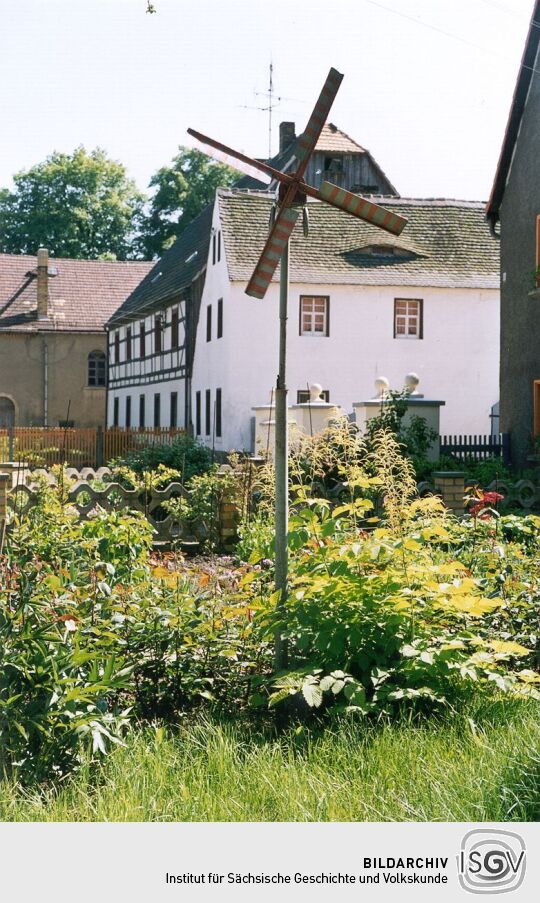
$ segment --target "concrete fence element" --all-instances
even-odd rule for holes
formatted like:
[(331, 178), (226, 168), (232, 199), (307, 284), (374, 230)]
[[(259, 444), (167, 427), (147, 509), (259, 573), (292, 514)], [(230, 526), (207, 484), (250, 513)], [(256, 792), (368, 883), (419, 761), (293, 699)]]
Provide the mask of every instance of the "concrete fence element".
[(457, 516), (463, 516), (465, 507), (464, 499), (465, 493), (465, 475), (463, 472), (451, 471), (436, 471), (432, 473), (435, 494), (440, 495), (445, 505), (451, 512)]
[[(303, 436), (312, 436), (324, 431), (331, 421), (344, 415), (340, 406), (325, 401), (322, 395), (322, 386), (316, 382), (309, 386), (309, 401), (293, 404), (288, 409), (289, 446), (293, 446)], [(275, 408), (273, 403), (266, 405), (256, 406), (252, 408), (255, 414), (255, 454), (259, 454), (270, 458), (274, 458), (275, 438)]]
[[(173, 515), (164, 511), (161, 504), (165, 501), (177, 497), (189, 497), (189, 492), (180, 482), (172, 482), (164, 490), (152, 489), (128, 489), (116, 482), (110, 482), (98, 489), (91, 480), (78, 478), (69, 488), (67, 495), (67, 503), (75, 509), (81, 519), (86, 520), (99, 510), (109, 511), (125, 509), (129, 509), (142, 512), (155, 530), (157, 538), (161, 540), (169, 540), (179, 533), (177, 524)], [(35, 503), (37, 497), (35, 484), (18, 483), (7, 494), (6, 503), (21, 516), (25, 514)], [(53, 484), (56, 482), (52, 475), (47, 475), (48, 481)], [(98, 472), (101, 477), (106, 469), (102, 469)]]
[[(445, 405), (445, 401), (426, 398), (417, 391), (419, 377), (414, 373), (409, 373), (405, 376), (404, 385), (405, 396), (399, 401), (407, 406), (402, 421), (402, 428), (410, 427), (413, 417), (419, 417), (426, 421), (427, 427), (435, 432), (437, 437), (430, 446), (427, 452), (427, 459), (437, 461), (440, 456), (440, 408)], [(376, 395), (372, 398), (353, 403), (354, 419), (360, 432), (365, 432), (368, 422), (383, 412), (385, 405), (391, 404), (392, 400), (388, 385), (388, 380), (384, 377), (379, 377), (375, 382)]]
[[(255, 444), (254, 453), (263, 457), (273, 459), (275, 447), (275, 405), (271, 404), (252, 407), (255, 415)], [(297, 430), (297, 424), (289, 411), (288, 423), (289, 437), (289, 444), (293, 444)]]
[[(108, 482), (103, 486), (94, 486), (94, 479), (100, 483), (113, 474), (109, 468), (103, 467), (98, 469), (84, 468), (80, 471), (74, 468), (67, 468), (64, 473), (73, 480), (67, 495), (68, 504), (76, 510), (80, 518), (85, 520), (93, 516), (97, 511), (132, 510), (143, 512), (155, 531), (157, 542), (182, 541), (191, 546), (206, 536), (210, 528), (208, 524), (196, 521), (188, 527), (183, 527), (172, 514), (167, 514), (162, 507), (163, 502), (173, 498), (190, 498), (190, 490), (178, 482), (173, 482), (163, 489), (127, 489), (116, 482)], [(37, 502), (36, 477), (45, 478), (50, 485), (58, 484), (55, 475), (45, 469), (26, 473), (24, 481), (11, 486), (12, 474), (0, 473), (0, 526), (6, 518), (8, 506), (21, 517)], [(225, 490), (219, 504), (217, 529), (220, 547), (231, 550), (236, 540), (241, 511), (234, 500), (233, 493)], [(231, 468), (227, 466), (218, 476), (224, 478)]]

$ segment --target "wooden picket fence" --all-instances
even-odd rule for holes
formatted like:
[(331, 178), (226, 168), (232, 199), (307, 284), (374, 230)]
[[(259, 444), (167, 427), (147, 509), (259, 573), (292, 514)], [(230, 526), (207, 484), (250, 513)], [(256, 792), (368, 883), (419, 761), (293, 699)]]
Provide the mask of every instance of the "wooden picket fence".
[(0, 429), (0, 461), (20, 462), (31, 467), (49, 467), (53, 465), (65, 463), (73, 467), (100, 467), (115, 458), (123, 457), (129, 451), (159, 444), (170, 444), (183, 430), (175, 428), (113, 428), (14, 427)]
[(440, 436), (440, 456), (449, 456), (463, 462), (470, 461), (481, 461), (491, 457), (501, 458), (502, 462), (505, 466), (510, 466), (510, 434), (503, 433), (494, 435), (474, 435)]

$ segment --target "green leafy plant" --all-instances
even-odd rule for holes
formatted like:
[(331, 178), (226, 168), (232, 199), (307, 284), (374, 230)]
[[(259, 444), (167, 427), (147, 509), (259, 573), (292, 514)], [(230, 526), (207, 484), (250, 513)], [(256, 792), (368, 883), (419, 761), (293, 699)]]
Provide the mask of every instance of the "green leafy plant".
[(111, 466), (125, 466), (139, 474), (155, 470), (161, 465), (179, 473), (183, 482), (187, 482), (194, 475), (206, 472), (212, 465), (212, 454), (210, 450), (196, 439), (187, 434), (181, 433), (171, 443), (165, 444), (159, 443), (138, 449), (130, 450), (123, 459), (111, 461)]
[(374, 436), (373, 465), (385, 497), (385, 520), (372, 531), (358, 530), (357, 519), (372, 507), (370, 500), (355, 500), (333, 509), (322, 499), (294, 512), (290, 525), (290, 542), (292, 550), (290, 592), (285, 606), (276, 606), (273, 598), (262, 619), (264, 624), (287, 640), (291, 659), (291, 671), (274, 681), (271, 704), (300, 694), (306, 704), (318, 708), (329, 705), (338, 711), (388, 712), (407, 702), (422, 707), (455, 703), (463, 696), (491, 686), (520, 695), (531, 693), (540, 678), (528, 667), (520, 667), (520, 661), (533, 662), (534, 649), (517, 641), (510, 630), (504, 640), (494, 628), (492, 615), (505, 609), (505, 594), (490, 587), (484, 576), (474, 576), (460, 558), (448, 554), (459, 528), (437, 498), (415, 499), (412, 465), (401, 457), (396, 439), (387, 431)]

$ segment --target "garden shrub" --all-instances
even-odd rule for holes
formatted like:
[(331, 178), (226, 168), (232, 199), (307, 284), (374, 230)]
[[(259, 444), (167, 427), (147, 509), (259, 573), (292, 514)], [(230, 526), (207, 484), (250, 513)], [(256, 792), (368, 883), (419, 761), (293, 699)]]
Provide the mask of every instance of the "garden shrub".
[(127, 467), (139, 474), (157, 469), (161, 465), (179, 472), (184, 483), (194, 476), (208, 471), (212, 465), (212, 451), (195, 438), (186, 433), (178, 435), (170, 444), (159, 444), (129, 451), (123, 459), (113, 461), (112, 465), (119, 465)]
[(151, 555), (152, 528), (141, 513), (102, 512), (84, 522), (66, 502), (68, 486), (61, 481), (56, 485), (40, 484), (38, 503), (24, 516), (15, 518), (0, 565), (0, 665), (3, 675), (0, 691), (0, 771), (23, 780), (40, 780), (69, 771), (80, 760), (82, 745), (88, 741), (95, 755), (103, 754), (111, 744), (121, 742), (122, 733), (132, 718), (171, 717), (206, 700), (233, 709), (246, 702), (257, 674), (268, 669), (270, 645), (253, 631), (254, 600), (248, 608), (238, 589), (242, 571), (225, 579), (202, 573), (190, 579), (180, 571), (181, 559), (172, 554), (163, 563)]
[[(302, 700), (305, 708), (377, 715), (408, 706), (424, 710), (443, 705), (454, 706), (466, 695), (494, 689), (518, 695), (538, 695), (539, 517), (497, 516), (484, 495), (475, 515), (458, 522), (436, 498), (417, 499), (414, 470), (390, 432), (373, 435), (370, 453), (358, 456), (359, 437), (341, 422), (325, 435), (311, 439), (291, 460), (290, 593), (284, 604), (272, 591), (272, 531), (273, 475), (271, 466), (261, 468), (250, 485), (234, 469), (219, 477), (214, 469), (191, 480), (193, 495), (176, 502), (198, 507), (200, 515), (213, 518), (215, 492), (225, 491), (244, 506), (240, 551), (247, 563), (233, 569), (229, 563), (187, 566), (175, 551), (160, 557), (151, 552), (152, 530), (142, 514), (117, 511), (97, 513), (84, 522), (67, 502), (70, 483), (60, 468), (55, 487), (38, 480), (37, 504), (25, 514), (14, 513), (0, 565), (0, 664), (4, 678), (0, 688), (1, 770), (26, 781), (62, 775), (78, 764), (84, 743), (99, 756), (119, 742), (133, 719), (178, 719), (181, 713), (208, 704), (230, 714), (251, 706), (281, 707), (286, 700)], [(288, 671), (272, 675), (272, 652), (276, 631), (288, 641)], [(122, 476), (137, 488), (147, 478), (125, 469)], [(163, 466), (150, 473), (152, 481), (168, 480), (171, 476)], [(248, 513), (247, 498), (253, 490), (259, 501), (258, 511)]]
[[(533, 694), (540, 678), (535, 672), (534, 636), (519, 630), (512, 612), (514, 593), (501, 584), (501, 572), (490, 574), (486, 557), (492, 555), (492, 534), (474, 548), (474, 522), (463, 526), (450, 516), (437, 498), (414, 499), (415, 481), (411, 463), (401, 457), (398, 443), (389, 431), (374, 436), (373, 476), (364, 475), (365, 484), (378, 484), (385, 497), (385, 517), (375, 529), (365, 530), (372, 501), (354, 496), (345, 504), (333, 508), (327, 500), (304, 497), (304, 507), (296, 507), (291, 519), (291, 585), (285, 605), (273, 597), (261, 620), (268, 629), (279, 633), (289, 645), (290, 670), (272, 683), (271, 706), (299, 695), (314, 709), (324, 705), (339, 711), (390, 712), (405, 702), (426, 706), (456, 703), (463, 695), (491, 687), (521, 695)], [(523, 609), (537, 619), (538, 609), (524, 601)], [(529, 559), (532, 582), (538, 587), (538, 572)], [(469, 549), (471, 560), (467, 563), (465, 548)]]

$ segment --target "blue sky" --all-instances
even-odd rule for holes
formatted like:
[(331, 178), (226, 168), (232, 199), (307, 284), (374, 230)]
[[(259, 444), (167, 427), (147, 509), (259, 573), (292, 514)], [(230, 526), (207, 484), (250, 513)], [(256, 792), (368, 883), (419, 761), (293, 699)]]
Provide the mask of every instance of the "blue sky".
[(265, 156), (268, 145), (267, 113), (245, 108), (265, 104), (254, 92), (266, 90), (269, 61), (273, 61), (276, 93), (285, 97), (274, 113), (275, 135), (280, 119), (292, 119), (302, 128), (331, 65), (346, 75), (329, 118), (363, 145), (368, 147), (403, 196), (485, 199), (489, 195), (534, 0), (271, 0), (154, 0), (156, 15), (145, 14), (146, 0), (3, 0), (0, 42), (0, 99), (3, 127), (0, 186), (9, 186), (12, 174), (41, 160), (55, 149), (70, 152), (79, 144), (99, 146), (124, 163), (141, 188), (145, 188), (152, 173), (171, 159), (179, 144), (191, 143), (185, 131), (189, 125), (253, 155)]

